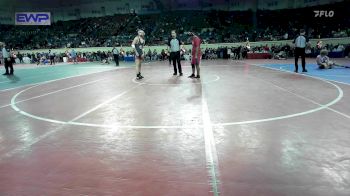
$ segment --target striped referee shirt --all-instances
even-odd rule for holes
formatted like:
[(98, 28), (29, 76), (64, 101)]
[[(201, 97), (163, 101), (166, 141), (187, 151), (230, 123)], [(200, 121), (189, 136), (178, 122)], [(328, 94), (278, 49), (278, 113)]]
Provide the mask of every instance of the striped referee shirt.
[(169, 48), (170, 46), (170, 52), (176, 52), (180, 51), (180, 47), (182, 43), (181, 40), (180, 40), (177, 38), (169, 38), (168, 43)]
[(10, 53), (6, 50), (5, 46), (2, 50), (2, 55), (4, 59), (6, 58), (10, 58)]
[(302, 35), (300, 35), (294, 40), (295, 46), (295, 47), (300, 48), (304, 48), (306, 47), (306, 43), (309, 41)]

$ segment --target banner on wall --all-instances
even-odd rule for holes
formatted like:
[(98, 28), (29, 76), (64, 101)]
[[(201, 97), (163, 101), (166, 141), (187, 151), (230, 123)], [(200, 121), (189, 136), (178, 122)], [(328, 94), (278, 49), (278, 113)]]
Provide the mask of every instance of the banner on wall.
[(51, 25), (51, 13), (49, 12), (16, 12), (15, 15), (15, 24), (18, 25)]

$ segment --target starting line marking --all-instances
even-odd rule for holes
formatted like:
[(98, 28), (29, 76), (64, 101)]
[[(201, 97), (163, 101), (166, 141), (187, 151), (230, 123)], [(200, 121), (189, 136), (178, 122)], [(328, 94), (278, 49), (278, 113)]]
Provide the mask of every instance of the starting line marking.
[(132, 81), (135, 83), (139, 84), (143, 84), (153, 86), (166, 86), (187, 85), (199, 85), (212, 83), (217, 81), (221, 79), (219, 76), (215, 75), (214, 74), (215, 78), (215, 79), (210, 81), (204, 82), (200, 82), (184, 83), (171, 84), (161, 83), (152, 83), (140, 82), (136, 80), (136, 79), (135, 77)]

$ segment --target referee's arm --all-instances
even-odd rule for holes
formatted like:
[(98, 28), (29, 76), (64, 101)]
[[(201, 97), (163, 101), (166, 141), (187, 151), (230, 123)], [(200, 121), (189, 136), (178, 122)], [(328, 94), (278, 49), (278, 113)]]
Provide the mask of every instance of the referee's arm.
[(306, 43), (305, 46), (311, 46), (310, 41), (309, 43), (309, 38), (305, 36)]
[(185, 50), (184, 47), (184, 42), (181, 40), (179, 40), (179, 46), (180, 44), (179, 48), (180, 46), (180, 50)]
[(170, 53), (171, 51), (170, 52), (171, 48), (171, 38), (169, 38), (167, 44), (168, 47), (167, 48)]

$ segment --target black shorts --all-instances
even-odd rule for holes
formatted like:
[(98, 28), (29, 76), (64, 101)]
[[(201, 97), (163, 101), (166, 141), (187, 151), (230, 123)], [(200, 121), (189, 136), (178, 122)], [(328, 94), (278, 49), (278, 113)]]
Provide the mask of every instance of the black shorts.
[(12, 57), (11, 59), (9, 58), (8, 58), (4, 60), (4, 63), (5, 67), (8, 67), (13, 65)]
[(323, 65), (318, 65), (319, 67), (319, 69), (325, 69), (327, 68)]

